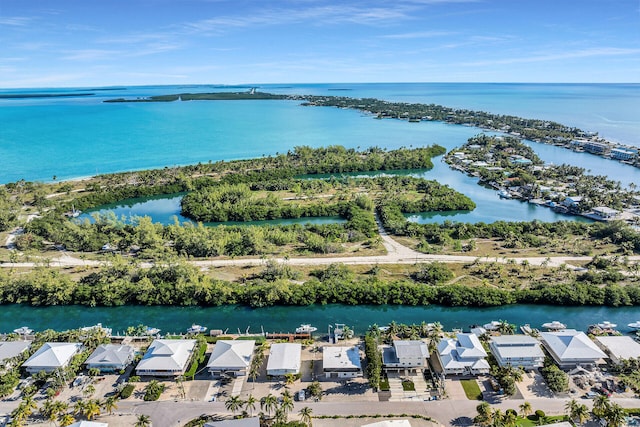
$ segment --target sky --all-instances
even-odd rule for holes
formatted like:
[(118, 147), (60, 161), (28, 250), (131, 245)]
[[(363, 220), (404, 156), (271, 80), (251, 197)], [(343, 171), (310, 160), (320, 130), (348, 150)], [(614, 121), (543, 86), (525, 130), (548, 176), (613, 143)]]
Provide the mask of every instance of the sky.
[(640, 81), (640, 0), (220, 0), (0, 0), (0, 87), (84, 87), (102, 85), (295, 83), (417, 82), (521, 82), (632, 83)]

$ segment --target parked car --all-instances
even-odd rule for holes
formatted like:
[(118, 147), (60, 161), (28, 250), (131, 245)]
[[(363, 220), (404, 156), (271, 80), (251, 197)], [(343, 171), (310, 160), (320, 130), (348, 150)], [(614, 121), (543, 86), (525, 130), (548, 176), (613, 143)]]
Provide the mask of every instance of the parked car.
[(305, 390), (300, 390), (298, 393), (298, 401), (305, 401), (306, 399), (306, 395)]

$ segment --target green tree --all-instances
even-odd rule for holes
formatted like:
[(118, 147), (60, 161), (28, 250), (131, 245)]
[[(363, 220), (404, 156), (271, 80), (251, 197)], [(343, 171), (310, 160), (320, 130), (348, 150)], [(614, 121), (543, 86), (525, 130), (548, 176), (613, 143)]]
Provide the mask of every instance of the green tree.
[(149, 415), (139, 414), (136, 420), (135, 427), (150, 427), (151, 425), (151, 421)]
[(262, 410), (266, 410), (269, 416), (271, 416), (271, 412), (277, 407), (278, 402), (277, 397), (271, 394), (268, 394), (268, 395), (262, 398), (260, 402), (260, 406)]
[(238, 396), (231, 396), (225, 403), (225, 408), (233, 412), (234, 416), (237, 411), (243, 407), (244, 403), (240, 397)]
[(310, 427), (312, 427), (312, 409), (308, 407), (304, 406), (299, 412), (299, 416), (300, 415), (302, 421), (308, 425)]

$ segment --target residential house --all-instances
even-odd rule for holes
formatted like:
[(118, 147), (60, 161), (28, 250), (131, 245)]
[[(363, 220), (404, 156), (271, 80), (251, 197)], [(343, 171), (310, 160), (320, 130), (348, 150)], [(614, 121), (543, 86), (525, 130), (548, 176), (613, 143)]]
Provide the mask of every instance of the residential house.
[(53, 372), (58, 369), (66, 367), (74, 356), (82, 350), (82, 343), (69, 343), (47, 342), (22, 365), (28, 373), (33, 374), (42, 371), (49, 373)]
[(491, 352), (494, 356), (501, 367), (509, 366), (516, 367), (520, 367), (526, 370), (532, 370), (543, 366), (545, 356), (538, 340), (527, 335), (501, 335), (492, 337), (489, 344)]
[(359, 347), (332, 347), (328, 346), (323, 348), (323, 368), (326, 378), (349, 378), (362, 377), (363, 373), (362, 370)]
[(103, 344), (98, 346), (85, 362), (88, 369), (96, 368), (103, 372), (117, 372), (126, 368), (133, 360), (135, 356), (135, 349), (131, 346), (127, 345)]
[(614, 364), (619, 364), (623, 359), (640, 358), (640, 343), (637, 342), (629, 336), (599, 336), (594, 339), (598, 345), (610, 358)]
[(11, 359), (18, 357), (25, 353), (31, 345), (31, 341), (2, 341), (0, 344), (0, 364), (3, 364), (7, 362)]
[(486, 360), (487, 354), (477, 336), (471, 333), (458, 333), (456, 338), (442, 339), (437, 347), (437, 356), (441, 366), (445, 375), (473, 375), (488, 374), (490, 366)]
[(178, 376), (184, 374), (188, 366), (188, 364), (197, 342), (196, 340), (182, 340), (156, 339), (152, 343), (143, 357), (136, 367), (136, 374), (141, 375), (164, 376)]
[(409, 372), (420, 370), (425, 367), (426, 360), (429, 356), (427, 345), (422, 340), (394, 340), (392, 346), (382, 346), (383, 368), (388, 371), (398, 371), (403, 370)]
[(585, 334), (583, 332), (569, 329), (553, 332), (540, 332), (542, 343), (561, 369), (571, 369), (577, 366), (593, 366), (599, 362), (602, 358), (607, 358), (606, 354)]
[(300, 372), (301, 360), (301, 344), (295, 343), (276, 343), (271, 346), (267, 366), (267, 375), (274, 376), (282, 376), (288, 374), (297, 374)]
[(251, 365), (255, 344), (255, 340), (218, 340), (215, 345), (208, 362), (207, 367), (212, 376), (218, 378), (226, 375), (235, 377), (247, 375)]
[(598, 207), (594, 207), (593, 209), (593, 213), (600, 218), (605, 219), (613, 219), (617, 217), (621, 212), (617, 210), (604, 206), (600, 206)]

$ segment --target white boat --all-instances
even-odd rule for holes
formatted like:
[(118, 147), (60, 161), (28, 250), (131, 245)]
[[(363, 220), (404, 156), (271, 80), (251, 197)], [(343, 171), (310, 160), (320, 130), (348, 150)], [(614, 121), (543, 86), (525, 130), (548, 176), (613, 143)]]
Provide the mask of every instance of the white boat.
[(488, 331), (497, 331), (501, 323), (500, 321), (490, 321), (492, 322), (483, 325), (483, 328)]
[(24, 326), (13, 330), (13, 332), (22, 335), (29, 335), (33, 333), (33, 330), (27, 327), (28, 326)]
[(162, 329), (151, 327), (146, 327), (145, 334), (148, 335), (157, 335), (161, 330)]
[(94, 330), (101, 330), (106, 334), (104, 335), (110, 336), (112, 333), (112, 329), (110, 328), (103, 327), (102, 323), (97, 323), (99, 324), (93, 325), (95, 326), (83, 327), (79, 329), (84, 332), (88, 332)]
[(553, 331), (557, 331), (566, 329), (566, 325), (556, 320), (554, 320), (554, 321), (542, 324), (542, 327), (548, 330)]
[(629, 323), (627, 326), (632, 329), (636, 330), (640, 330), (640, 320), (632, 323)]
[(504, 190), (500, 190), (498, 193), (499, 198), (510, 199), (512, 198), (512, 196), (508, 191)]
[(202, 333), (206, 331), (207, 329), (207, 327), (195, 324), (191, 324), (193, 325), (191, 327), (187, 329), (187, 333)]
[(317, 328), (312, 326), (309, 324), (302, 324), (297, 328), (296, 327), (295, 332), (298, 333), (309, 333), (309, 334), (314, 332), (317, 331)]
[(617, 327), (617, 324), (612, 323), (608, 321), (604, 321), (596, 325), (602, 329), (613, 329)]

